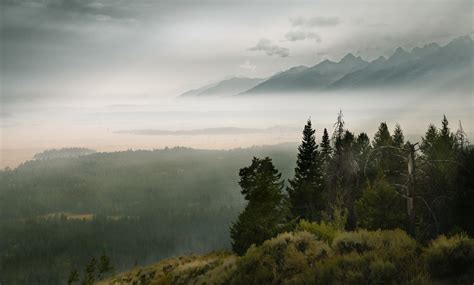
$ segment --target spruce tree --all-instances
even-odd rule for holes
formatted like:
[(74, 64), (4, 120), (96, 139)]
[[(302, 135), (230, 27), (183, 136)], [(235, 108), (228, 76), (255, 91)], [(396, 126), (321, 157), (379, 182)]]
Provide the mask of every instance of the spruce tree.
[(400, 173), (406, 173), (406, 162), (403, 157), (406, 157), (405, 140), (403, 132), (400, 125), (397, 123), (395, 126), (394, 132), (392, 136), (393, 145), (394, 149), (390, 149), (393, 155), (392, 156), (390, 169), (395, 176), (398, 176), (396, 181), (401, 183), (405, 179), (400, 176)]
[(426, 131), (425, 135), (422, 139), (422, 143), (420, 144), (420, 148), (424, 155), (428, 160), (433, 160), (435, 157), (435, 147), (436, 147), (439, 135), (437, 128), (432, 124), (430, 124), (427, 131)]
[(444, 114), (442, 122), (442, 126), (439, 132), (438, 145), (437, 144), (438, 159), (446, 159), (444, 160), (452, 159), (454, 158), (454, 154), (455, 142), (456, 142), (455, 137), (453, 133), (452, 134), (449, 127), (449, 123), (445, 115)]
[(94, 256), (94, 259), (93, 257), (87, 266), (86, 266), (84, 278), (81, 284), (84, 285), (91, 285), (95, 283), (96, 277), (96, 272), (97, 260)]
[(252, 244), (259, 245), (268, 239), (273, 237), (285, 228), (288, 215), (286, 200), (283, 191), (284, 183), (281, 179), (281, 174), (274, 166), (271, 159), (267, 157), (263, 159), (254, 157), (250, 166), (243, 168), (239, 170), (241, 192), (248, 202), (244, 210), (239, 216), (237, 221), (230, 228), (233, 251), (242, 256)]
[(376, 149), (376, 154), (378, 169), (381, 173), (391, 170), (391, 164), (393, 157), (393, 149), (387, 148), (393, 146), (393, 140), (386, 123), (382, 122), (379, 127), (378, 130), (374, 136), (373, 144), (373, 148)]
[(104, 254), (100, 256), (100, 262), (98, 268), (99, 278), (103, 278), (106, 274), (111, 272), (113, 270), (113, 266), (111, 265), (110, 258)]
[(79, 274), (77, 270), (75, 269), (73, 269), (70, 273), (68, 277), (68, 279), (67, 284), (70, 285), (78, 281), (79, 281)]
[(290, 187), (287, 188), (291, 211), (294, 216), (303, 219), (314, 221), (320, 220), (321, 214), (325, 205), (323, 199), (324, 184), (323, 177), (323, 162), (320, 154), (318, 150), (318, 146), (315, 141), (315, 130), (312, 129), (312, 125), (309, 119), (304, 127), (302, 143), (298, 148), (297, 163), (295, 170), (295, 174), (293, 179), (289, 180)]
[(328, 133), (326, 128), (324, 128), (322, 139), (320, 146), (321, 150), (321, 156), (323, 161), (326, 166), (331, 158), (332, 150)]
[(401, 148), (405, 145), (403, 132), (399, 124), (397, 123), (395, 126), (394, 132), (392, 138), (394, 148), (395, 147)]

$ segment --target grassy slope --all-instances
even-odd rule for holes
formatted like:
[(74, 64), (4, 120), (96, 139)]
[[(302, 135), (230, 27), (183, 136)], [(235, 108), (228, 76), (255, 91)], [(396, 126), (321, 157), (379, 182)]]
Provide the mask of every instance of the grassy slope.
[(164, 260), (155, 264), (144, 267), (139, 267), (127, 272), (121, 273), (111, 278), (99, 282), (97, 283), (103, 285), (112, 284), (116, 285), (123, 284), (215, 284), (219, 284), (226, 281), (224, 280), (234, 271), (238, 257), (228, 252), (215, 252), (205, 255), (195, 255), (183, 256)]
[(201, 256), (186, 256), (164, 260), (156, 264), (132, 270), (102, 281), (98, 284), (245, 284), (471, 284), (474, 280), (474, 240), (463, 236), (456, 236), (449, 238), (441, 236), (426, 247), (422, 247), (401, 230), (373, 231), (360, 230), (356, 232), (339, 232), (334, 236), (323, 235), (319, 232), (310, 233), (306, 231), (281, 234), (257, 247), (251, 247), (242, 258), (226, 252), (216, 252)]

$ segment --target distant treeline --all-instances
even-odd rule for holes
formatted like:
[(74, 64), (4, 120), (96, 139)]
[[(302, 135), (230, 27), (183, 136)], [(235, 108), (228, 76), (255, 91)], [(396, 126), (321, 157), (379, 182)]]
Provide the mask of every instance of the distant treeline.
[(63, 148), (59, 149), (54, 149), (46, 150), (40, 153), (38, 153), (34, 155), (34, 159), (39, 160), (51, 159), (60, 158), (76, 158), (80, 156), (96, 153), (96, 151), (91, 149), (85, 148)]

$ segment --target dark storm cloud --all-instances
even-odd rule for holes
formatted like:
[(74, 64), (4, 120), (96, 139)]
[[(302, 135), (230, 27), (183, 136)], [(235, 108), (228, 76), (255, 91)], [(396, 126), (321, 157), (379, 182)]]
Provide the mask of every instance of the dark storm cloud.
[(248, 49), (251, 51), (264, 51), (268, 56), (272, 56), (274, 55), (282, 57), (288, 57), (289, 55), (289, 49), (287, 48), (281, 47), (274, 44), (273, 44), (271, 40), (263, 38), (261, 38), (255, 46), (251, 48)]
[(291, 17), (289, 20), (293, 26), (317, 27), (326, 26), (335, 26), (340, 24), (340, 19), (337, 17), (313, 17), (309, 18), (301, 17)]

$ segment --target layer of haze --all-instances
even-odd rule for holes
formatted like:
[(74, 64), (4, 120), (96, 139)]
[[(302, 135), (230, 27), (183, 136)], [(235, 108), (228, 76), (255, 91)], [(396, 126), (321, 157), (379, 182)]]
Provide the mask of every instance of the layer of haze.
[[(355, 132), (365, 130), (372, 136), (379, 122), (387, 121), (391, 128), (398, 121), (408, 136), (419, 138), (430, 122), (437, 123), (445, 113), (455, 129), (460, 119), (469, 135), (473, 132), (472, 94), (428, 94), (395, 90), (381, 94), (350, 93), (340, 94), (316, 94), (310, 97), (282, 96), (270, 98), (175, 100), (176, 96), (185, 91), (232, 76), (267, 77), (279, 71), (298, 65), (311, 66), (325, 59), (338, 60), (349, 51), (370, 61), (381, 55), (390, 55), (396, 47), (410, 48), (432, 42), (443, 44), (460, 35), (472, 35), (472, 1), (193, 1), (47, 0), (1, 1), (0, 68), (1, 99), (0, 120), (0, 167), (15, 166), (43, 149), (76, 146), (105, 151), (144, 148), (148, 149), (179, 145), (200, 148), (232, 148), (300, 140), (300, 130), (308, 117), (312, 118), (320, 135), (322, 126), (331, 128), (339, 109), (343, 109), (348, 127)], [(228, 128), (244, 128), (231, 134)]]
[(331, 131), (339, 109), (343, 110), (347, 128), (355, 132), (366, 131), (372, 137), (381, 120), (386, 121), (392, 129), (396, 122), (400, 123), (407, 137), (418, 141), (430, 122), (438, 125), (444, 113), (451, 122), (453, 129), (457, 128), (459, 119), (463, 122), (463, 126), (468, 135), (473, 134), (473, 121), (472, 104), (466, 104), (466, 96), (462, 94), (429, 95), (429, 101), (426, 94), (416, 93), (385, 92), (385, 94), (349, 93), (331, 93), (314, 96), (264, 96), (257, 98), (203, 98), (182, 100), (135, 98), (131, 101), (123, 99), (112, 102), (82, 98), (74, 101), (36, 104), (34, 108), (23, 108), (16, 118), (26, 123), (4, 128), (2, 140), (2, 166), (14, 166), (43, 149), (76, 146), (92, 148), (101, 151), (110, 151), (132, 149), (151, 149), (177, 145), (198, 148), (209, 148), (226, 149), (256, 145), (298, 141), (305, 121), (311, 116), (319, 137), (324, 127)]

